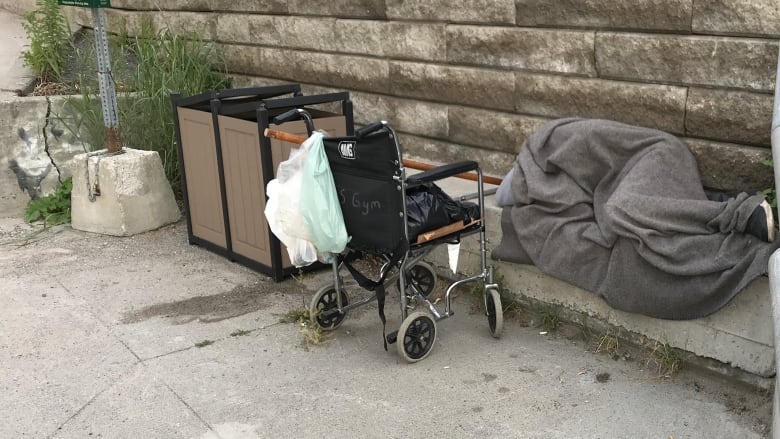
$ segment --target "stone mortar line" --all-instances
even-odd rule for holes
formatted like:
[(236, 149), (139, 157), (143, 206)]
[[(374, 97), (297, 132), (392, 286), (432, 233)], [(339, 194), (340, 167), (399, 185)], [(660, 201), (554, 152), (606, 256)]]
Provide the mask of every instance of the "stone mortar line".
[(51, 163), (54, 167), (57, 172), (58, 177), (58, 182), (62, 185), (62, 174), (59, 168), (49, 150), (49, 141), (47, 131), (50, 122), (52, 105), (50, 97), (47, 96), (45, 97), (47, 106), (46, 112), (44, 120), (44, 125), (42, 130), (42, 134), (44, 142), (44, 149)]

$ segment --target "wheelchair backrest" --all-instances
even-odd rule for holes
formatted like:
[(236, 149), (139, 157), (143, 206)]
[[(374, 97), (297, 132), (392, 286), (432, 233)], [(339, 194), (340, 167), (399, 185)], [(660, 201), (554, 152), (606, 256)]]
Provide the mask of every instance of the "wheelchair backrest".
[(384, 254), (389, 254), (398, 247), (399, 242), (405, 237), (406, 229), (404, 217), (403, 192), (401, 180), (401, 156), (395, 133), (386, 127), (362, 137), (327, 137), (323, 140), (341, 206), (347, 232), (350, 237), (348, 247), (355, 250), (361, 250)]

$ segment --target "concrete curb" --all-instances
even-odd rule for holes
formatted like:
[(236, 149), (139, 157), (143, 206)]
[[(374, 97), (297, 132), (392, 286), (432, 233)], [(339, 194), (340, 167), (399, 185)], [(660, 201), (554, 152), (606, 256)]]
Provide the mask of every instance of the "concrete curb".
[[(504, 284), (520, 302), (536, 307), (543, 305), (557, 307), (561, 313), (561, 318), (574, 323), (585, 324), (597, 330), (617, 334), (628, 342), (642, 346), (655, 342), (684, 351), (683, 359), (688, 363), (762, 389), (770, 389), (775, 372), (774, 341), (768, 279), (764, 277), (755, 280), (726, 307), (713, 315), (699, 319), (684, 321), (661, 320), (611, 309), (600, 297), (542, 273), (536, 267), (505, 262), (489, 261), (504, 276)], [(479, 268), (478, 244), (476, 238), (463, 241), (458, 274), (473, 273)], [(500, 210), (492, 198), (486, 199), (486, 217), (488, 229), (489, 251), (500, 241)], [(442, 182), (441, 186), (451, 195), (473, 192), (473, 183), (449, 179)], [(431, 254), (431, 261), (443, 275), (449, 271), (446, 249), (438, 249)]]

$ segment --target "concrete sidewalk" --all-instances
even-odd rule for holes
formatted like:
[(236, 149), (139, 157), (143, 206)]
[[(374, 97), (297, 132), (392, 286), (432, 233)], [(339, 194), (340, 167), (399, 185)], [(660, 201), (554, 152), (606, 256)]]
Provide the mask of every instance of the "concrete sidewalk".
[[(31, 236), (30, 227), (13, 218), (0, 220), (0, 308), (3, 314), (0, 324), (0, 407), (5, 422), (0, 423), (0, 437), (69, 438), (98, 437), (111, 438), (422, 437), (609, 438), (767, 438), (772, 396), (687, 369), (669, 378), (658, 377), (654, 366), (638, 353), (616, 360), (595, 351), (594, 342), (583, 342), (580, 332), (563, 330), (543, 335), (540, 329), (509, 318), (500, 341), (490, 337), (485, 316), (472, 311), (472, 303), (464, 296), (455, 301), (455, 317), (439, 322), (437, 342), (431, 355), (419, 364), (405, 364), (393, 347), (386, 353), (381, 346), (381, 326), (373, 304), (357, 310), (322, 345), (306, 345), (296, 324), (280, 323), (280, 316), (307, 305), (317, 287), (332, 280), (328, 272), (278, 283), (187, 243), (185, 223), (125, 239), (79, 232), (65, 226)], [(389, 332), (398, 328), (397, 292), (390, 290), (387, 308)]]
[(25, 67), (21, 55), (29, 43), (23, 27), (24, 18), (0, 8), (0, 99), (10, 96), (14, 96), (21, 92), (29, 91), (34, 81), (34, 75), (29, 68)]

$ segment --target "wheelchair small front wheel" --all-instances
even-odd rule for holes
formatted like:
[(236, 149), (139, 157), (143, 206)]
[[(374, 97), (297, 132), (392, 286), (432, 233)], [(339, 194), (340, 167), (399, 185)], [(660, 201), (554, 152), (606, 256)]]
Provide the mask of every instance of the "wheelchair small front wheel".
[(503, 310), (499, 292), (495, 288), (490, 288), (485, 292), (486, 296), (485, 297), (486, 313), (491, 334), (495, 338), (500, 338), (503, 328)]
[[(434, 290), (437, 282), (437, 277), (433, 268), (428, 264), (424, 262), (419, 262), (409, 269), (409, 282), (415, 285), (426, 299)], [(400, 292), (400, 278), (397, 282), (397, 287)], [(408, 289), (410, 285), (406, 285)]]
[(417, 362), (427, 357), (431, 351), (435, 342), (436, 332), (436, 324), (434, 319), (426, 312), (418, 311), (407, 316), (402, 323), (398, 331), (397, 344), (399, 355), (403, 357), (407, 362), (412, 363)]
[[(339, 312), (338, 307), (337, 294), (334, 286), (328, 285), (317, 291), (312, 300), (309, 310), (309, 314), (314, 322), (323, 330), (329, 331), (338, 328), (346, 316), (346, 312)], [(348, 305), (348, 297), (345, 291), (341, 288), (341, 302), (342, 306)]]

